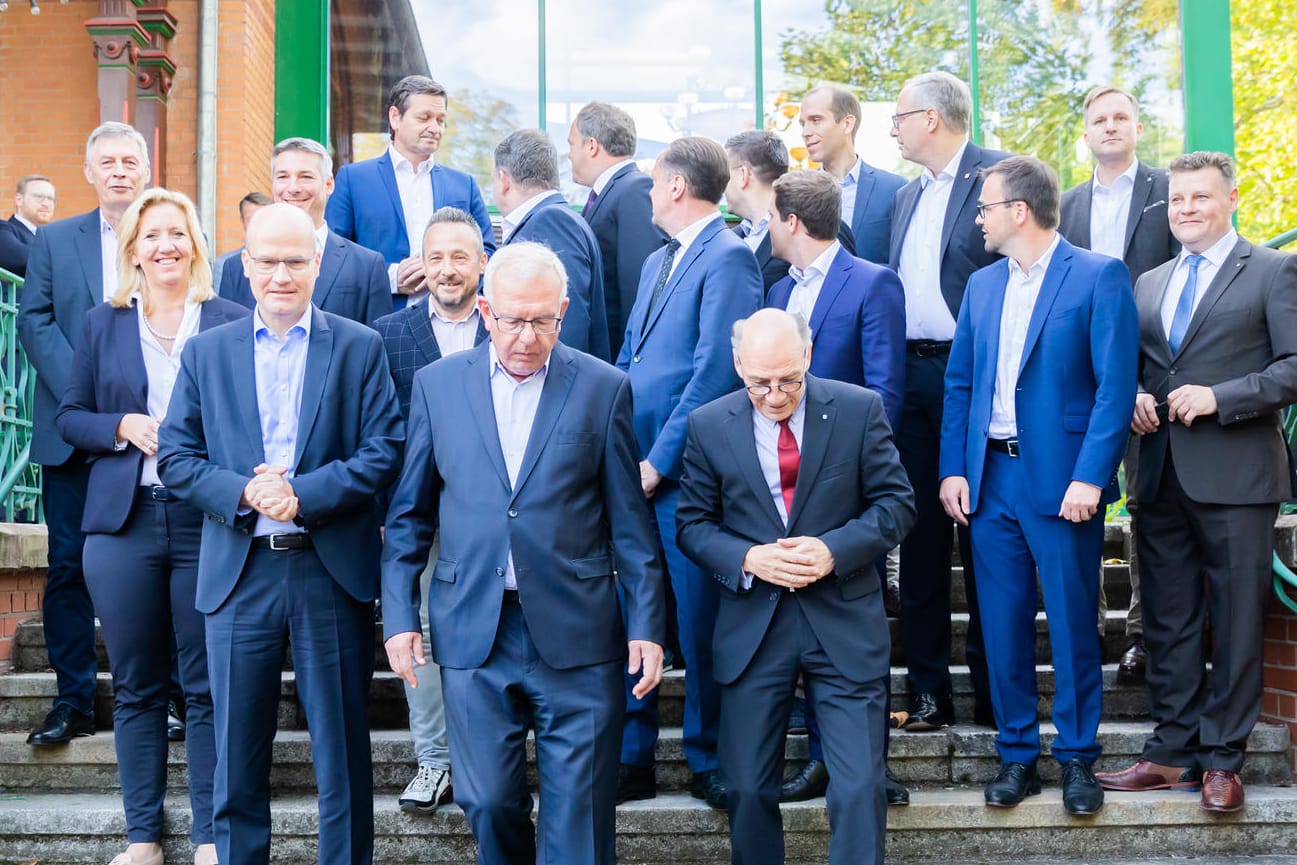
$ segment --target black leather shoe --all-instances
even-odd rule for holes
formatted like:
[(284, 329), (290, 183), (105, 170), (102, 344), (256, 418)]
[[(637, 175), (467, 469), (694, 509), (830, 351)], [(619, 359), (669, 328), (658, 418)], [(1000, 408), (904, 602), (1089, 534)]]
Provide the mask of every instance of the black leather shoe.
[(908, 789), (892, 771), (888, 765), (885, 770), (885, 791), (888, 806), (903, 806), (910, 804), (910, 794)]
[(186, 728), (185, 723), (181, 716), (177, 703), (174, 701), (168, 701), (167, 732), (167, 739), (172, 742), (177, 742), (184, 741)]
[(1104, 800), (1103, 788), (1096, 779), (1091, 766), (1078, 757), (1070, 760), (1062, 766), (1062, 799), (1064, 808), (1070, 815), (1093, 815), (1102, 808)]
[(1122, 656), (1119, 663), (1117, 673), (1117, 681), (1124, 683), (1131, 684), (1144, 682), (1148, 658), (1148, 654), (1142, 635), (1136, 635), (1132, 639)]
[(826, 764), (822, 761), (810, 760), (798, 773), (781, 785), (780, 802), (797, 802), (825, 796), (829, 782), (829, 776)]
[(695, 798), (704, 800), (713, 809), (724, 811), (728, 809), (728, 793), (715, 769), (701, 772), (694, 773), (691, 783), (690, 790), (691, 795)]
[(653, 766), (638, 766), (622, 764), (619, 766), (617, 796), (616, 803), (621, 804), (628, 801), (652, 799), (656, 797), (656, 786), (655, 771)]
[(988, 806), (1011, 808), (1016, 806), (1028, 796), (1041, 794), (1041, 787), (1034, 763), (1030, 764), (1014, 763), (1003, 763), (997, 775), (985, 788), (985, 799)]
[(48, 713), (42, 724), (33, 730), (27, 739), (27, 744), (35, 746), (50, 746), (68, 744), (73, 738), (93, 735), (95, 731), (93, 717), (64, 704), (58, 704)]
[(951, 725), (954, 721), (953, 705), (950, 696), (939, 698), (933, 693), (919, 693), (911, 696), (909, 703), (909, 717), (903, 726), (904, 730), (917, 732), (937, 730)]

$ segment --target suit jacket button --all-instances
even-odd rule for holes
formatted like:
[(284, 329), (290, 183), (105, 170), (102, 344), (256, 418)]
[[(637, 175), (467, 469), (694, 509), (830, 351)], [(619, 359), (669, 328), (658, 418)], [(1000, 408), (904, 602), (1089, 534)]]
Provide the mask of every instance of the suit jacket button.
[(510, 518), (516, 518), (518, 515), (518, 511), (515, 509), (509, 509), (507, 513)]
[(497, 567), (495, 570), (496, 575), (501, 577), (505, 575), (505, 569)]
[(633, 362), (638, 363), (640, 362), (640, 356), (636, 355), (632, 358)]
[(1177, 369), (1173, 367), (1169, 369), (1169, 375), (1174, 375), (1177, 373)]
[(778, 592), (771, 592), (769, 596), (769, 600), (774, 601), (778, 599)]

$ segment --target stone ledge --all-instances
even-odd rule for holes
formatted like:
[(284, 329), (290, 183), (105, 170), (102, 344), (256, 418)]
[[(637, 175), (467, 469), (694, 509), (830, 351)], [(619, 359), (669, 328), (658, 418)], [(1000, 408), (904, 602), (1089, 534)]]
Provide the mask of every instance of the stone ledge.
[(46, 527), (40, 524), (0, 523), (0, 571), (13, 570), (45, 569), (47, 563), (47, 554), (48, 548)]

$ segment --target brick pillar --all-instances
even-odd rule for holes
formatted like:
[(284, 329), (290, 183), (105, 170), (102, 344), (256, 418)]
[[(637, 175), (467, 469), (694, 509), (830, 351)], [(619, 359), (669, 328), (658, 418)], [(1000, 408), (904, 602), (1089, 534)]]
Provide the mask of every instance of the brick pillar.
[(150, 44), (139, 51), (136, 97), (135, 125), (148, 143), (153, 185), (161, 187), (167, 186), (167, 150), (168, 98), (177, 66), (168, 52), (169, 43), (176, 31), (177, 20), (167, 9), (158, 6), (141, 9), (137, 14), (139, 25), (149, 34)]
[(100, 15), (85, 22), (85, 28), (93, 40), (95, 57), (98, 63), (98, 91), (100, 106), (100, 122), (113, 121), (134, 124), (135, 114), (139, 51), (149, 45), (149, 36), (136, 20), (133, 1), (128, 0), (100, 0)]

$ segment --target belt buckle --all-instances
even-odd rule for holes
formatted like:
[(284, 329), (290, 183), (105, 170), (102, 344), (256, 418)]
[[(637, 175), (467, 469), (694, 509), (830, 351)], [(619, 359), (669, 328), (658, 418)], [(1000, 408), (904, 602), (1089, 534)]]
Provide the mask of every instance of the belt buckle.
[(1015, 458), (1019, 456), (1019, 443), (1017, 438), (1011, 438), (1006, 440), (1007, 450), (1008, 455)]
[(280, 546), (279, 543), (282, 539), (286, 544), (288, 535), (282, 534), (271, 534), (269, 537), (269, 549), (273, 551), (287, 551), (291, 548), (288, 545)]

